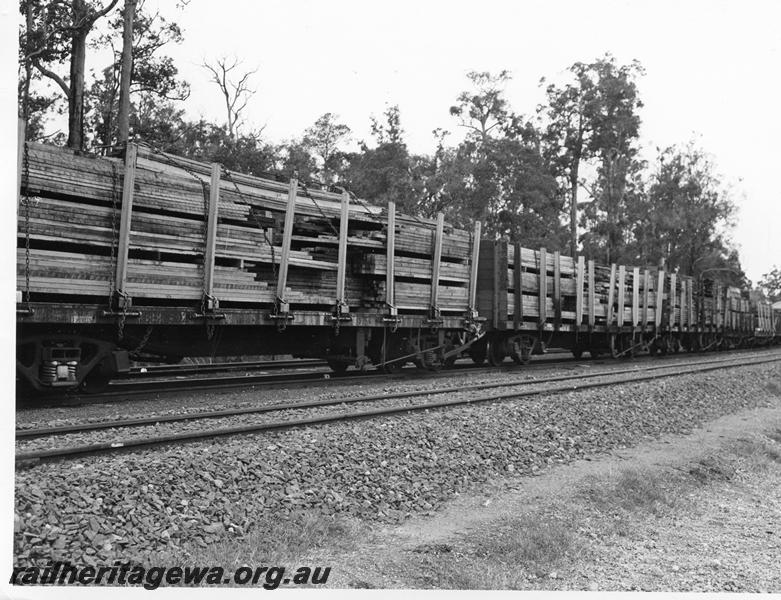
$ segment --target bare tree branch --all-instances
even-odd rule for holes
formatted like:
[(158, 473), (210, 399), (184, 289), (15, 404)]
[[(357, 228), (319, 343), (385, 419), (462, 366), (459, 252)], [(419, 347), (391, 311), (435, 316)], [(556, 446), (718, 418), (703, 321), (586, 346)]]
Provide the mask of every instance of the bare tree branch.
[(235, 138), (237, 128), (241, 122), (241, 114), (247, 106), (250, 98), (257, 92), (249, 87), (249, 78), (258, 71), (258, 68), (246, 72), (235, 81), (230, 78), (231, 73), (241, 65), (241, 61), (234, 57), (231, 61), (224, 57), (216, 60), (214, 65), (204, 60), (202, 66), (210, 72), (211, 76), (210, 81), (218, 86), (224, 98), (227, 116), (228, 133), (231, 139)]

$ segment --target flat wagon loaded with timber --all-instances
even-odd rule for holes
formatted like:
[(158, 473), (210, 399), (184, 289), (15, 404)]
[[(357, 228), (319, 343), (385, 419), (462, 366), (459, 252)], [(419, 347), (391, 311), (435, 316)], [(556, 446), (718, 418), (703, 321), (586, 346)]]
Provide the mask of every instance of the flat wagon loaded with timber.
[(704, 278), (698, 279), (660, 268), (638, 267), (614, 264), (603, 266), (579, 256), (575, 259), (545, 249), (533, 250), (502, 240), (484, 241), (480, 248), (477, 309), (486, 322), (488, 334), (472, 346), (470, 353), (477, 362), (501, 363), (508, 355), (519, 363), (526, 363), (532, 354), (548, 346), (567, 348), (578, 358), (587, 350), (593, 358), (605, 353), (613, 357), (629, 357), (639, 350), (662, 354), (669, 352), (719, 350), (781, 342), (770, 303), (737, 288), (725, 286), (718, 280)]
[(641, 346), (657, 350), (698, 349), (773, 339), (773, 314), (768, 306), (751, 303), (713, 282), (703, 285), (664, 270), (601, 265), (503, 241), (481, 240), (479, 222), (468, 232), (447, 225), (441, 213), (434, 221), (397, 214), (392, 203), (382, 209), (342, 193), (309, 188), (295, 180), (284, 182), (233, 173), (220, 166), (176, 157), (132, 142), (119, 157), (100, 157), (30, 142), (20, 144), (17, 273), (17, 370), (19, 382), (38, 391), (70, 388), (99, 389), (133, 360), (175, 362), (183, 357), (273, 354), (325, 358), (336, 372), (371, 365), (390, 371), (410, 362), (433, 370), (449, 364), (462, 354), (496, 363), (509, 356), (521, 364), (547, 344), (571, 349), (578, 356), (584, 351), (628, 355)]
[(389, 371), (411, 360), (423, 367), (436, 368), (451, 360), (480, 335), (474, 307), (480, 227), (469, 233), (446, 225), (442, 216), (432, 221), (396, 214), (393, 203), (383, 210), (340, 193), (309, 189), (295, 180), (285, 183), (232, 173), (221, 167), (155, 152), (144, 145), (129, 144), (122, 159), (80, 155), (69, 150), (28, 142), (22, 150), (17, 262), (18, 302), (17, 365), (20, 378), (38, 390), (61, 387), (99, 388), (133, 359), (176, 362), (183, 356), (282, 354), (326, 358), (335, 371), (371, 363)]

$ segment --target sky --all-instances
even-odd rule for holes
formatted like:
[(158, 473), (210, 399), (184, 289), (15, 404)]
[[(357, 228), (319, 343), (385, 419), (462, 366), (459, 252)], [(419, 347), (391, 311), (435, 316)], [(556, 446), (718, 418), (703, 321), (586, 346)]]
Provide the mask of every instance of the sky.
[(590, 61), (610, 51), (621, 63), (638, 59), (647, 70), (638, 87), (643, 101), (641, 139), (645, 158), (653, 160), (657, 148), (694, 140), (711, 155), (725, 182), (732, 185), (739, 212), (732, 235), (750, 279), (756, 281), (775, 264), (781, 266), (781, 201), (775, 174), (781, 164), (781, 125), (776, 112), (781, 84), (781, 1), (550, 1), (544, 2), (485, 0), (475, 1), (396, 0), (392, 2), (284, 0), (191, 0), (182, 10), (174, 0), (145, 0), (149, 6), (181, 25), (185, 40), (180, 46), (166, 49), (194, 90), (186, 105), (189, 116), (225, 121), (222, 98), (200, 63), (223, 56), (239, 58), (247, 70), (259, 68), (251, 81), (257, 91), (246, 109), (247, 127), (264, 127), (263, 136), (274, 143), (299, 135), (324, 112), (335, 112), (353, 131), (352, 143), (369, 138), (369, 116), (380, 116), (387, 106), (398, 103), (408, 145), (413, 152), (432, 152), (435, 144), (432, 130), (439, 127), (452, 132), (450, 142), (455, 144), (464, 133), (448, 110), (467, 85), (466, 72), (510, 70), (513, 78), (505, 90), (511, 106), (518, 113), (530, 115), (543, 98), (540, 78), (559, 79), (574, 61)]

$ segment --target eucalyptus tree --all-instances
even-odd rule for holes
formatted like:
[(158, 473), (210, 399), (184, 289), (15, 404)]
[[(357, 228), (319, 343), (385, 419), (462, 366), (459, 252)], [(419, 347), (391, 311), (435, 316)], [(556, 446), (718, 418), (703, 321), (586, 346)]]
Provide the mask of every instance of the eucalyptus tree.
[(763, 291), (767, 298), (774, 302), (781, 300), (781, 268), (775, 265), (769, 272), (764, 274), (758, 284), (759, 289)]
[(322, 168), (320, 176), (321, 182), (325, 184), (331, 184), (339, 171), (339, 164), (343, 156), (340, 146), (348, 139), (351, 131), (348, 126), (338, 121), (338, 116), (331, 112), (327, 112), (320, 116), (311, 127), (304, 132), (303, 143), (314, 151), (322, 161)]
[[(183, 40), (183, 34), (178, 24), (163, 17), (159, 12), (149, 12), (144, 1), (135, 3), (131, 34), (129, 38), (131, 52), (128, 61), (126, 44), (118, 48), (117, 40), (125, 38), (125, 15), (119, 15), (109, 21), (107, 29), (93, 43), (96, 50), (105, 48), (111, 50), (112, 62), (102, 70), (101, 77), (95, 80), (89, 91), (88, 97), (89, 105), (88, 122), (102, 144), (106, 146), (111, 145), (121, 137), (118, 124), (120, 89), (120, 75), (124, 59), (129, 62), (128, 82), (128, 128), (134, 135), (150, 130), (150, 124), (141, 122), (145, 118), (150, 118), (156, 113), (165, 112), (176, 113), (179, 109), (175, 103), (188, 99), (190, 92), (189, 84), (180, 78), (178, 69), (172, 58), (164, 53), (166, 46), (180, 44)], [(171, 124), (161, 123), (164, 128), (170, 128)]]
[(577, 251), (578, 202), (579, 190), (584, 184), (583, 167), (587, 164), (596, 175), (592, 180), (589, 191), (592, 199), (586, 210), (584, 225), (600, 233), (599, 239), (592, 234), (589, 254), (604, 250), (604, 258), (609, 261), (615, 258), (615, 252), (622, 244), (622, 212), (628, 180), (639, 167), (635, 164), (640, 122), (638, 111), (642, 106), (637, 87), (637, 78), (645, 72), (639, 62), (635, 61), (627, 65), (619, 65), (612, 56), (607, 55), (590, 63), (576, 62), (568, 70), (569, 80), (559, 85), (551, 83), (546, 88), (546, 103), (538, 107), (538, 112), (544, 123), (545, 154), (568, 189), (570, 214), (570, 250), (573, 256)]
[[(25, 18), (25, 26), (20, 33), (20, 62), (27, 62), (43, 76), (54, 82), (68, 102), (68, 146), (78, 150), (83, 149), (84, 139), (85, 82), (86, 56), (89, 35), (93, 30), (97, 21), (109, 14), (117, 6), (118, 0), (107, 0), (103, 4), (89, 0), (21, 0), (20, 9)], [(67, 64), (68, 75), (62, 73)]]
[(631, 206), (632, 235), (635, 255), (650, 263), (656, 263), (663, 259), (669, 268), (678, 268), (684, 273), (698, 275), (708, 269), (733, 269), (737, 274), (735, 280), (740, 280), (744, 277), (737, 253), (731, 245), (729, 236), (737, 211), (730, 187), (724, 184), (716, 172), (712, 159), (692, 142), (684, 146), (673, 146), (660, 151), (651, 173), (646, 196)]

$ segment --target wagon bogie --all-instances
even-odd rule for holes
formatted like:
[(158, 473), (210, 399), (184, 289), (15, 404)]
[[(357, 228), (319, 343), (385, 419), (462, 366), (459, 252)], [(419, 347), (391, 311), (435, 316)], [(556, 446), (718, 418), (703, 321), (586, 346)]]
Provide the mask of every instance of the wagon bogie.
[(104, 388), (112, 377), (129, 369), (129, 353), (115, 344), (96, 337), (90, 337), (77, 333), (58, 333), (20, 334), (17, 343), (16, 365), (17, 375), (24, 383), (21, 389), (30, 389), (40, 393), (57, 393), (63, 390), (80, 388), (88, 392), (94, 392)]

